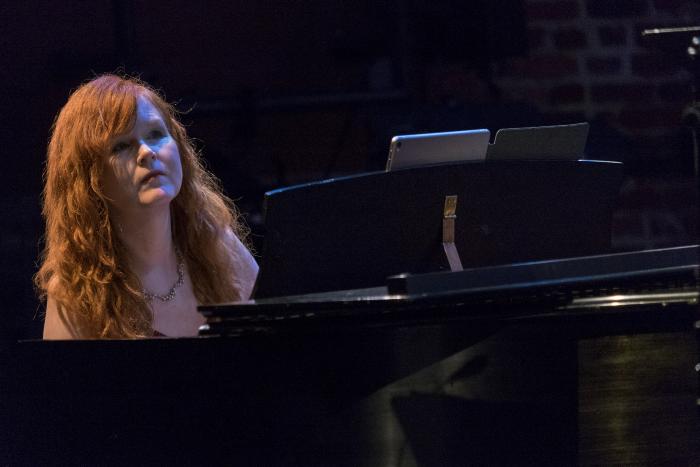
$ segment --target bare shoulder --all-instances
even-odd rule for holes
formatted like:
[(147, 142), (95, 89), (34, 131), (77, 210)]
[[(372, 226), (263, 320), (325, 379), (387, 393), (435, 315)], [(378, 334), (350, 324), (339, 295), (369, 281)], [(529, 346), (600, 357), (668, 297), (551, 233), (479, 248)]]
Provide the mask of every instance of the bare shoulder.
[(245, 301), (250, 298), (258, 273), (259, 267), (256, 260), (248, 249), (231, 230), (227, 230), (226, 236), (232, 250), (237, 274), (237, 279), (242, 288), (242, 297)]
[(63, 310), (50, 295), (47, 300), (46, 312), (43, 331), (43, 339), (48, 340), (79, 339), (80, 337), (75, 325), (71, 322), (64, 309)]

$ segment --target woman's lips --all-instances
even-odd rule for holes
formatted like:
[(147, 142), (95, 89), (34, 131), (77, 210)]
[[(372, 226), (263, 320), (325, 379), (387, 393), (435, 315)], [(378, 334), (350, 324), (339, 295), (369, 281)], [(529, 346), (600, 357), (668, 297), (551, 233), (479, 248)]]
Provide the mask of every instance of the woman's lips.
[(150, 180), (160, 175), (165, 175), (165, 173), (161, 171), (150, 171), (142, 180), (142, 184), (148, 183)]

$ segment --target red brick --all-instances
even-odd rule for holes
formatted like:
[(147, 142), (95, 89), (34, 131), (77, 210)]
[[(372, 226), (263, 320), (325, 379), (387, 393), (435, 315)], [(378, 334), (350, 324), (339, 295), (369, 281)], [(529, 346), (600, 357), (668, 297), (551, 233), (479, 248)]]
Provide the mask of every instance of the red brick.
[(647, 12), (647, 4), (645, 0), (586, 0), (586, 7), (588, 15), (594, 18), (626, 18), (640, 16)]
[(634, 74), (645, 77), (658, 76), (662, 76), (677, 73), (682, 67), (678, 62), (670, 59), (661, 53), (646, 53), (633, 55), (631, 59), (631, 69)]
[(593, 102), (601, 103), (602, 102), (645, 102), (653, 93), (655, 88), (651, 85), (643, 84), (621, 83), (610, 83), (608, 84), (599, 84), (591, 87), (591, 98)]
[(621, 26), (603, 26), (598, 28), (598, 34), (601, 45), (606, 46), (623, 45), (626, 43), (627, 37), (626, 29)]
[(509, 66), (504, 68), (505, 75), (523, 78), (531, 78), (535, 79), (542, 78), (552, 78), (569, 76), (578, 72), (578, 66), (576, 60), (572, 57), (560, 55), (542, 55), (528, 58), (516, 58), (509, 62)]
[(600, 75), (616, 73), (620, 71), (622, 63), (620, 57), (589, 57), (586, 62), (586, 66), (589, 72)]
[(550, 102), (554, 105), (566, 104), (581, 103), (584, 99), (584, 89), (582, 85), (578, 84), (572, 84), (568, 85), (562, 85), (554, 87), (550, 91)]
[(585, 33), (579, 29), (566, 29), (554, 32), (553, 35), (554, 43), (557, 48), (566, 49), (579, 49), (585, 47), (587, 44), (587, 39)]
[(525, 9), (528, 20), (551, 20), (574, 19), (579, 18), (579, 13), (578, 2), (574, 1), (531, 1), (526, 3)]

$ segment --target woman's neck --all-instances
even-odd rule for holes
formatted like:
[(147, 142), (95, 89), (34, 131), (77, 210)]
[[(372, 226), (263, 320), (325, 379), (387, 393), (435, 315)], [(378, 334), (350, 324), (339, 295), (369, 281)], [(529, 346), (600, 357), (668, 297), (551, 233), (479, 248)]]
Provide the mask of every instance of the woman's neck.
[(172, 236), (170, 208), (167, 206), (161, 209), (149, 209), (136, 214), (122, 215), (116, 214), (114, 220), (117, 227), (118, 234), (125, 246), (129, 255), (131, 265), (139, 275), (147, 274), (155, 269), (165, 268), (169, 269), (176, 260), (175, 251)]

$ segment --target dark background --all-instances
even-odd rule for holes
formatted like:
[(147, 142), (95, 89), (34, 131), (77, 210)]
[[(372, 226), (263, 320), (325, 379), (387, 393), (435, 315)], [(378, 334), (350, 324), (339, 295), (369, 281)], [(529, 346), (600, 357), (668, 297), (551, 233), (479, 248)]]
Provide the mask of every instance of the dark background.
[(592, 126), (587, 149), (588, 157), (624, 161), (629, 172), (615, 226), (614, 246), (622, 250), (688, 243), (695, 240), (696, 210), (689, 133), (680, 127), (680, 112), (690, 100), (690, 76), (670, 54), (645, 48), (636, 38), (643, 27), (700, 23), (692, 2), (647, 0), (618, 2), (515, 0), (481, 1), (429, 0), (223, 2), (109, 0), (64, 2), (7, 1), (0, 4), (0, 84), (0, 127), (2, 164), (0, 241), (3, 339), (40, 337), (42, 324), (30, 277), (36, 271), (43, 227), (40, 212), (43, 160), (53, 118), (76, 86), (99, 73), (117, 71), (137, 75), (160, 90), (184, 112), (183, 119), (212, 169), (244, 212), (259, 246), (263, 236), (261, 202), (265, 190), (300, 182), (383, 168), (391, 135), (408, 132), (537, 125), (590, 121)]

